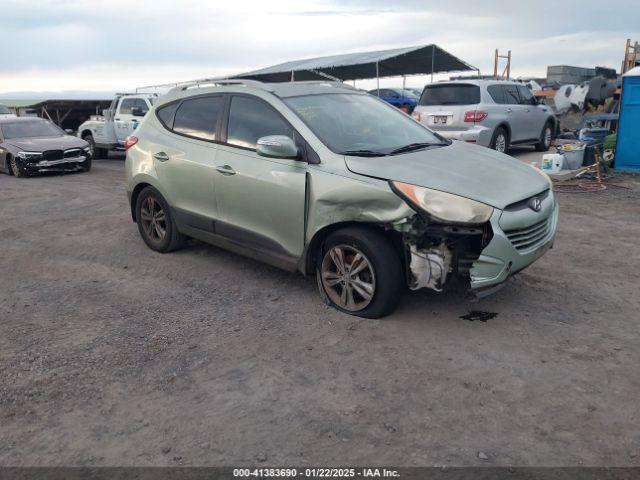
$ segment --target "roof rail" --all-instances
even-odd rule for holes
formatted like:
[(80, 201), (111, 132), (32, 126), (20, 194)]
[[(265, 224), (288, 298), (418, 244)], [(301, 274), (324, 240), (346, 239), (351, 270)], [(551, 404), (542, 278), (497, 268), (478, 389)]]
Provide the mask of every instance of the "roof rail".
[(208, 78), (191, 81), (176, 83), (174, 87), (170, 92), (177, 91), (184, 91), (193, 88), (202, 88), (206, 86), (221, 86), (236, 85), (249, 86), (257, 88), (265, 88), (265, 84), (262, 82), (254, 80), (237, 79), (233, 79), (226, 77), (220, 78)]
[(359, 88), (355, 87), (344, 82), (339, 80), (309, 80), (307, 81), (280, 82), (275, 85), (299, 84), (300, 85), (321, 85), (345, 88), (353, 90), (360, 90)]

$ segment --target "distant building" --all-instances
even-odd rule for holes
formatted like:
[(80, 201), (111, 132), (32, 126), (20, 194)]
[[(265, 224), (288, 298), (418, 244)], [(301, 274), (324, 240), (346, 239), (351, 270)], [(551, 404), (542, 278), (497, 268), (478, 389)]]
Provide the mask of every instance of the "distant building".
[(596, 76), (596, 68), (588, 68), (563, 65), (547, 66), (547, 84), (560, 86), (570, 84), (577, 85), (589, 80)]

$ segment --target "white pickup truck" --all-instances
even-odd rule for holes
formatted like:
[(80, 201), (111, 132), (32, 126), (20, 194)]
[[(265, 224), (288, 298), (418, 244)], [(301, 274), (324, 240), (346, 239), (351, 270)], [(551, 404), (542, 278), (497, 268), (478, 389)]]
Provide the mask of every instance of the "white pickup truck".
[(5, 106), (0, 104), (0, 118), (9, 118), (17, 116), (13, 114), (9, 108)]
[(154, 94), (117, 94), (108, 109), (104, 110), (102, 115), (93, 117), (79, 126), (77, 136), (88, 142), (91, 146), (93, 158), (100, 158), (106, 156), (109, 150), (122, 150), (127, 137), (133, 133), (140, 121), (150, 109), (158, 95)]

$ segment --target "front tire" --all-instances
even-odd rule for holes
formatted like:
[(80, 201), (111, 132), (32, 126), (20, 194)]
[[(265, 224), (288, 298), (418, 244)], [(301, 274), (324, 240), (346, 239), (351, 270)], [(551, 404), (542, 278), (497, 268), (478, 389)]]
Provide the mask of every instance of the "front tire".
[(9, 160), (9, 168), (11, 172), (12, 175), (18, 178), (24, 177), (26, 176), (26, 172), (24, 168), (20, 163), (15, 156), (11, 156)]
[(347, 314), (368, 318), (380, 318), (393, 312), (398, 304), (403, 284), (403, 272), (399, 255), (389, 240), (381, 233), (375, 230), (361, 227), (348, 227), (337, 231), (328, 236), (321, 247), (316, 272), (316, 278), (321, 296), (326, 303)]
[(553, 128), (550, 122), (547, 122), (543, 128), (540, 137), (539, 142), (535, 144), (536, 151), (541, 152), (545, 152), (549, 150), (553, 136)]
[(140, 193), (137, 198), (135, 211), (139, 232), (148, 247), (156, 251), (163, 253), (169, 252), (180, 248), (184, 242), (184, 237), (178, 230), (171, 213), (169, 205), (159, 192), (154, 188), (149, 186), (143, 189)]
[(105, 149), (97, 147), (93, 137), (90, 133), (82, 137), (90, 146), (91, 152), (91, 158), (104, 158), (108, 156), (108, 151)]

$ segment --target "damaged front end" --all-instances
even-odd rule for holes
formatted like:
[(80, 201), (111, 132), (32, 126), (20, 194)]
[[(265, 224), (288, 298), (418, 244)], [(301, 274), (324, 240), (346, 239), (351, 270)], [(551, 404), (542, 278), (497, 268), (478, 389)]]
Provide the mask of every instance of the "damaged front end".
[(471, 265), (480, 257), (482, 251), (491, 240), (493, 233), (489, 222), (478, 226), (470, 226), (450, 225), (432, 222), (417, 213), (407, 222), (393, 227), (402, 234), (402, 239), (405, 252), (407, 279), (407, 284), (411, 290), (426, 288), (439, 292), (452, 285), (461, 281), (469, 286)]

